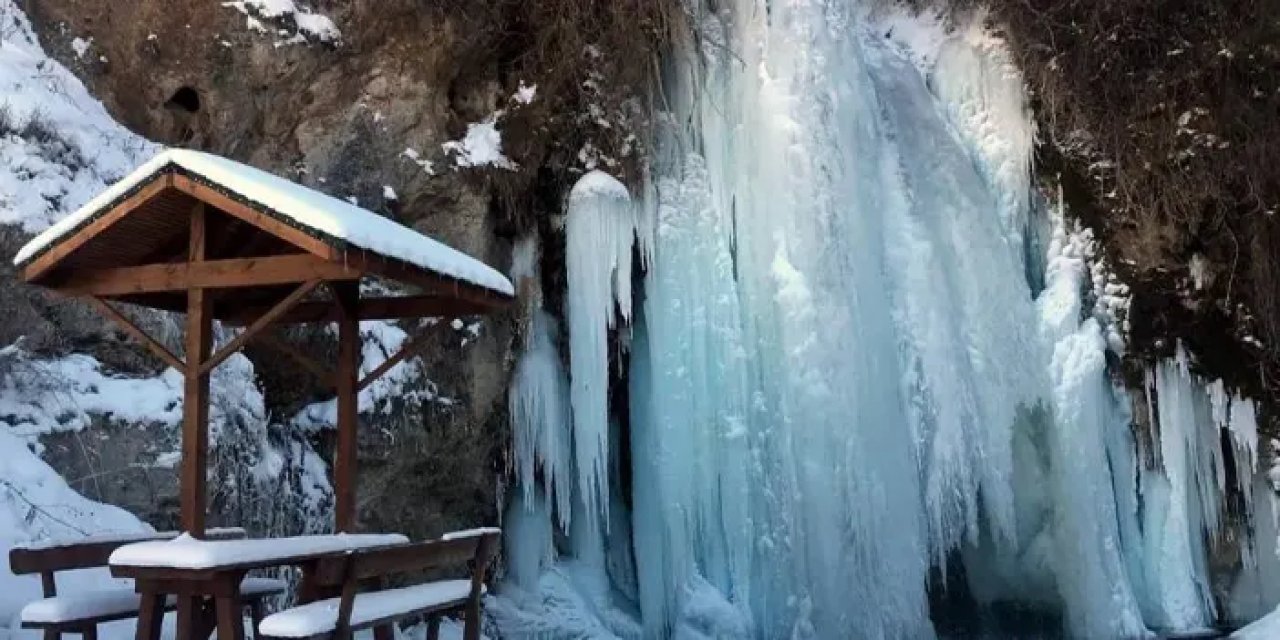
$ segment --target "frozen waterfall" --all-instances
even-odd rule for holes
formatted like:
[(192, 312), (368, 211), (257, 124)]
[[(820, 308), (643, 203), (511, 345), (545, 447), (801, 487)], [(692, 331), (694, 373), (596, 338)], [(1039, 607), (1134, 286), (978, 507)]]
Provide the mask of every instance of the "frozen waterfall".
[[(940, 598), (961, 596), (976, 609), (1011, 603), (1045, 611), (1074, 637), (1140, 637), (1205, 628), (1221, 617), (1209, 579), (1210, 544), (1230, 528), (1223, 494), (1262, 491), (1253, 404), (1192, 373), (1186, 354), (1154, 368), (1141, 390), (1118, 387), (1107, 361), (1123, 350), (1126, 289), (1111, 278), (1088, 232), (1071, 224), (1060, 203), (1032, 186), (1034, 130), (1017, 70), (978, 18), (948, 30), (939, 19), (873, 12), (850, 0), (773, 3), (733, 0), (695, 9), (697, 38), (667, 62), (664, 111), (647, 186), (635, 194), (598, 171), (584, 176), (567, 199), (565, 246), (568, 287), (564, 309), (536, 309), (511, 396), (520, 490), (509, 511), (508, 546), (520, 596), (498, 597), (497, 619), (520, 621), (511, 637), (780, 638), (926, 638), (955, 631), (937, 612)], [(1275, 548), (1269, 541), (1239, 545), (1243, 564)], [(567, 370), (560, 355), (555, 314), (566, 318)], [(1232, 521), (1251, 523), (1253, 499)]]

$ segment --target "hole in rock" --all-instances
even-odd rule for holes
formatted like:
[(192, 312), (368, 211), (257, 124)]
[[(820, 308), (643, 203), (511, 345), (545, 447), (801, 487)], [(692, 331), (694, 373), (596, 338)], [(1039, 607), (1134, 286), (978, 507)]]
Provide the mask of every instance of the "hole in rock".
[(194, 89), (188, 86), (178, 88), (165, 104), (166, 107), (172, 109), (179, 109), (191, 113), (197, 113), (200, 109), (200, 98), (198, 92)]

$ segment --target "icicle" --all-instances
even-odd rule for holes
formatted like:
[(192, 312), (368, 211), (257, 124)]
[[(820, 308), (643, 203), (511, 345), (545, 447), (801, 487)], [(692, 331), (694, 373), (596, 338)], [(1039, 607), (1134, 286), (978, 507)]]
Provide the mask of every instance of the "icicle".
[(570, 373), (577, 486), (586, 507), (585, 515), (591, 523), (608, 522), (608, 438), (609, 330), (615, 327), (618, 318), (629, 322), (631, 314), (632, 253), (636, 240), (636, 214), (627, 189), (619, 181), (600, 171), (592, 171), (577, 181), (568, 198), (566, 229), (566, 262), (568, 278), (567, 314), (570, 332)]
[(537, 471), (542, 470), (542, 502), (555, 497), (555, 514), (562, 529), (567, 527), (571, 519), (573, 487), (572, 429), (567, 378), (558, 351), (559, 328), (554, 318), (542, 309), (542, 292), (538, 268), (540, 257), (537, 235), (529, 235), (519, 240), (514, 248), (510, 275), (528, 311), (524, 350), (516, 367), (508, 395), (513, 434), (516, 472), (525, 505), (532, 509), (539, 503), (534, 497)]
[(569, 525), (572, 511), (571, 498), (573, 494), (573, 464), (568, 385), (556, 345), (557, 330), (555, 320), (540, 309), (533, 312), (527, 348), (517, 365), (509, 393), (509, 403), (512, 421), (517, 474), (526, 504), (533, 505), (533, 492), (537, 485), (535, 475), (537, 467), (542, 469), (542, 491), (545, 496), (554, 496), (556, 516), (562, 529)]

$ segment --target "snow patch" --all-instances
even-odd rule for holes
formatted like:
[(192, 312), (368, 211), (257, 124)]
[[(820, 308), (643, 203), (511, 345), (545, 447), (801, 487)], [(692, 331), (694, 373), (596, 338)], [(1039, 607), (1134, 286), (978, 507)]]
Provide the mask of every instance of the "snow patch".
[(468, 124), (466, 135), (462, 139), (443, 143), (442, 148), (445, 153), (453, 157), (454, 165), (461, 168), (490, 166), (514, 171), (518, 167), (502, 153), (502, 136), (496, 125), (503, 112), (496, 112), (481, 122)]
[(222, 3), (223, 7), (233, 8), (246, 16), (248, 28), (261, 33), (267, 32), (258, 18), (267, 19), (294, 27), (297, 31), (291, 35), (286, 30), (282, 35), (289, 36), (284, 40), (276, 42), (276, 47), (285, 44), (294, 44), (311, 40), (328, 43), (340, 43), (342, 35), (332, 20), (328, 17), (297, 4), (292, 0), (237, 0)]
[(420, 167), (423, 171), (429, 175), (435, 175), (433, 163), (428, 159), (422, 158), (420, 152), (413, 148), (406, 148), (400, 155), (406, 158)]
[(82, 58), (85, 56), (92, 45), (93, 38), (91, 37), (87, 39), (76, 37), (71, 41), (70, 46), (78, 58)]
[(519, 104), (526, 105), (532, 103), (536, 96), (537, 89), (537, 85), (527, 85), (521, 81), (515, 94), (513, 94), (512, 99)]

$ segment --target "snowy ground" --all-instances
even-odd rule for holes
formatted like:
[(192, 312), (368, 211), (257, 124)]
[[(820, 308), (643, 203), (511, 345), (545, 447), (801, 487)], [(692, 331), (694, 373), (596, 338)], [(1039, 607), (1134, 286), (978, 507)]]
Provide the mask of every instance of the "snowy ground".
[(1274, 640), (1280, 637), (1280, 607), (1277, 610), (1237, 631), (1229, 637), (1233, 640)]
[[(69, 71), (44, 55), (26, 19), (12, 0), (0, 0), (0, 224), (15, 225), (28, 232), (40, 231), (68, 211), (79, 206), (154, 151), (155, 147), (117, 124)], [(75, 356), (22, 369), (77, 381), (72, 388), (79, 394), (59, 395), (50, 387), (24, 398), (12, 393), (17, 383), (10, 375), (0, 382), (0, 434), (0, 532), (0, 558), (14, 545), (52, 538), (72, 538), (89, 534), (145, 532), (151, 529), (123, 510), (84, 499), (30, 449), (33, 436), (51, 429), (83, 427), (87, 411), (119, 412), (130, 416), (140, 411), (164, 417), (167, 380), (125, 381), (105, 378), (92, 358)], [(38, 576), (16, 576), (0, 569), (0, 620), (7, 629), (23, 605), (41, 594)], [(60, 589), (68, 593), (112, 582), (104, 569), (71, 573), (59, 582)], [(5, 347), (5, 359), (18, 357), (13, 347)], [(112, 625), (111, 630), (125, 630), (126, 625)]]

